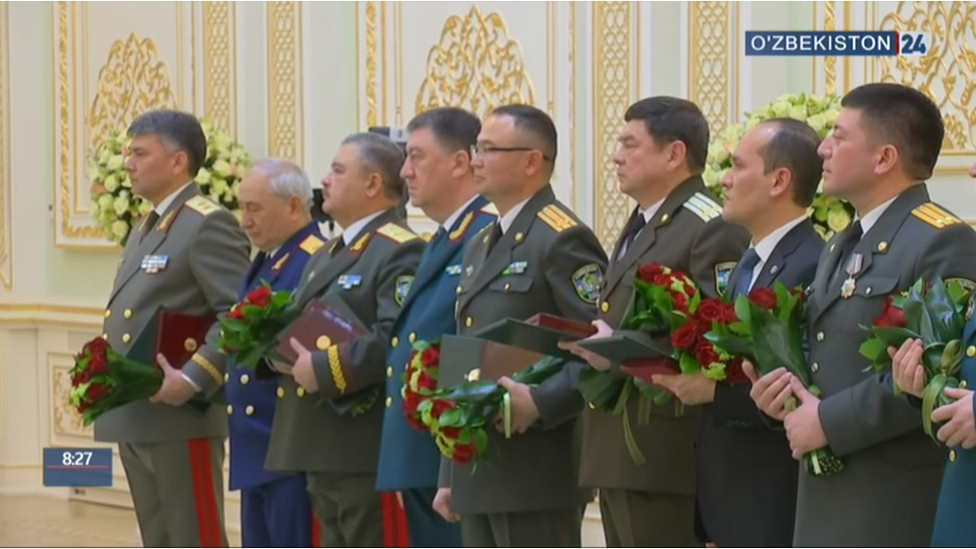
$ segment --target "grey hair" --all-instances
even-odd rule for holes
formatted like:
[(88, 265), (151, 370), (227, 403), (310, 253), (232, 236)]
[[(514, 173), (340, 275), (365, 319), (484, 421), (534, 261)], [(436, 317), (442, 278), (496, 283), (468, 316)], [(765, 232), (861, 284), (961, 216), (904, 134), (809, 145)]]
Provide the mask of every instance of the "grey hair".
[(343, 140), (341, 145), (353, 145), (357, 147), (357, 156), (364, 170), (378, 172), (382, 178), (385, 193), (389, 198), (400, 200), (405, 194), (405, 183), (400, 174), (405, 158), (404, 150), (389, 138), (373, 132), (364, 132), (350, 135)]
[(312, 207), (313, 193), (310, 181), (304, 170), (292, 161), (282, 158), (266, 158), (253, 163), (250, 170), (259, 173), (268, 179), (269, 188), (274, 195), (284, 199), (295, 196), (301, 199), (307, 207)]

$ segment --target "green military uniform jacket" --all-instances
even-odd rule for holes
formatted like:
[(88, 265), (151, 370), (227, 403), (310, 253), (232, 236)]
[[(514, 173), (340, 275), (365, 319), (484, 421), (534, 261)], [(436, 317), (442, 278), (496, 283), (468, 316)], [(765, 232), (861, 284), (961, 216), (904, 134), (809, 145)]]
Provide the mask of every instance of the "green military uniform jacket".
[(341, 250), (331, 255), (338, 238), (319, 250), (308, 262), (296, 294), (296, 303), (303, 307), (312, 299), (323, 299), (327, 296), (339, 296), (369, 331), (365, 336), (312, 353), (313, 366), (319, 388), (318, 393), (308, 394), (288, 375), (279, 376), (278, 403), (265, 467), (272, 471), (350, 473), (376, 474), (384, 405), (377, 390), (377, 402), (361, 415), (341, 417), (325, 400), (369, 390), (374, 391), (385, 383), (385, 359), (390, 339), (390, 332), (411, 283), (425, 243), (411, 231), (394, 209), (385, 211), (367, 223), (364, 229)]
[[(504, 318), (526, 319), (538, 313), (547, 313), (587, 323), (594, 319), (597, 294), (606, 266), (606, 255), (592, 231), (556, 199), (551, 187), (547, 185), (527, 201), (508, 229), (488, 254), (488, 246), (495, 224), (489, 225), (465, 247), (456, 310), (458, 335), (464, 336)], [(452, 509), (460, 514), (477, 514), (546, 511), (576, 508), (592, 495), (578, 488), (578, 439), (576, 431), (576, 418), (583, 406), (570, 367), (531, 391), (541, 416), (538, 426), (506, 440), (502, 434), (490, 429), (486, 463), (475, 469), (443, 460), (439, 485), (452, 487)]]
[[(719, 297), (724, 291), (731, 271), (749, 245), (750, 236), (744, 229), (726, 223), (721, 216), (721, 207), (707, 191), (700, 177), (696, 176), (680, 184), (665, 200), (623, 255), (618, 259), (623, 234), (615, 246), (605, 282), (600, 291), (599, 317), (614, 329), (618, 328), (634, 290), (633, 281), (639, 266), (657, 262), (686, 274), (699, 286), (704, 297)], [(639, 466), (634, 463), (625, 444), (621, 416), (587, 406), (583, 416), (584, 439), (580, 479), (582, 486), (686, 495), (695, 495), (695, 445), (699, 432), (700, 406), (685, 406), (683, 416), (676, 417), (674, 402), (652, 406), (649, 425), (637, 424), (639, 398), (633, 397), (628, 402), (630, 424), (635, 440), (647, 462)]]
[[(152, 228), (137, 225), (130, 233), (105, 312), (104, 336), (114, 350), (124, 355), (160, 307), (182, 313), (196, 315), (223, 315), (235, 304), (238, 285), (248, 269), (250, 244), (232, 213), (202, 195), (194, 183), (181, 191)], [(154, 404), (144, 399), (109, 412), (98, 418), (94, 426), (95, 440), (109, 442), (168, 442), (211, 437), (225, 437), (227, 433), (227, 417), (221, 407), (211, 406), (204, 415), (187, 405)], [(205, 342), (185, 365), (174, 364), (206, 394), (213, 393), (223, 384), (224, 357), (214, 347), (219, 335), (219, 325), (215, 323)]]
[[(822, 478), (800, 472), (794, 546), (829, 546), (928, 547), (947, 453), (922, 432), (920, 411), (905, 395), (895, 396), (889, 370), (879, 374), (865, 370), (868, 361), (858, 353), (859, 345), (870, 335), (860, 326), (869, 326), (882, 310), (887, 296), (907, 290), (918, 278), (976, 278), (976, 235), (971, 227), (930, 200), (925, 184), (918, 184), (898, 196), (856, 244), (850, 257), (857, 253), (862, 261), (851, 277), (845, 270), (848, 261), (841, 261), (841, 251), (852, 229), (837, 234), (823, 250), (812, 288), (808, 312), (809, 359), (814, 383), (822, 390), (819, 415), (830, 449), (847, 463), (843, 471)], [(848, 298), (842, 295), (847, 278), (854, 281)]]

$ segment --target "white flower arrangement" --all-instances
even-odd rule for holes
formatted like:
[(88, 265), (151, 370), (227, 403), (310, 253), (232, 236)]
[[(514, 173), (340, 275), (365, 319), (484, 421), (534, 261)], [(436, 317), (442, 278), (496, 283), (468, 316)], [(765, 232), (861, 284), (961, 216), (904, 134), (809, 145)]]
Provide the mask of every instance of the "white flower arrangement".
[[(773, 118), (791, 118), (804, 121), (814, 129), (823, 140), (832, 130), (834, 122), (841, 108), (839, 96), (833, 95), (823, 97), (800, 94), (787, 94), (778, 98), (773, 102), (755, 111), (745, 114), (745, 122), (729, 125), (710, 145), (703, 178), (707, 186), (717, 197), (722, 198), (724, 193), (719, 181), (731, 167), (731, 155), (746, 131), (763, 121)], [(809, 213), (816, 229), (825, 240), (849, 226), (853, 219), (854, 209), (849, 203), (822, 193), (823, 182), (822, 179)]]
[[(108, 240), (124, 246), (130, 232), (143, 216), (152, 210), (152, 204), (140, 197), (133, 195), (129, 175), (124, 166), (131, 139), (123, 129), (109, 135), (103, 145), (88, 157), (88, 178), (92, 185), (90, 192), (90, 215), (95, 225)], [(206, 159), (194, 179), (202, 192), (240, 217), (237, 199), (240, 182), (252, 162), (248, 153), (226, 133), (215, 130), (209, 122), (199, 120), (207, 141)]]

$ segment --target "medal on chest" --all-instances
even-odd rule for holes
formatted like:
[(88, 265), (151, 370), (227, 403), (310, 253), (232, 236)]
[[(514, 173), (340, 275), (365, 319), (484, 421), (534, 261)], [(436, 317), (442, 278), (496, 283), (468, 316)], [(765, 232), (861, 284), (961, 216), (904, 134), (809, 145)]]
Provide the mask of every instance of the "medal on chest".
[(845, 268), (845, 271), (848, 275), (847, 279), (843, 282), (841, 289), (841, 296), (846, 299), (851, 297), (856, 289), (856, 282), (854, 277), (861, 271), (863, 260), (863, 255), (859, 253), (853, 253), (850, 258)]

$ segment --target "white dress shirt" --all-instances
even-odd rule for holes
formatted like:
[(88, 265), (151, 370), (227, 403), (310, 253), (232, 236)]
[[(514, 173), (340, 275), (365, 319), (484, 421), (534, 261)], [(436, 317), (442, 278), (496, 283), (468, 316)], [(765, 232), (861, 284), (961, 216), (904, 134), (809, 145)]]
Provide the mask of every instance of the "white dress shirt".
[(190, 181), (182, 186), (180, 188), (173, 192), (161, 201), (154, 207), (154, 211), (161, 217), (175, 200), (178, 195), (191, 184), (194, 182)]
[[(641, 230), (642, 231), (644, 226), (652, 219), (654, 218), (662, 205), (665, 199), (662, 199), (640, 212), (643, 223)], [(626, 252), (629, 247), (628, 243), (624, 242), (616, 259), (619, 260)], [(631, 243), (637, 239), (640, 235), (640, 230), (631, 242)]]
[(866, 214), (861, 218), (855, 217), (855, 222), (859, 220), (862, 228), (862, 236), (867, 233), (880, 218), (883, 214), (898, 197), (895, 197), (873, 209)]
[(750, 290), (765, 266), (774, 250), (778, 244), (791, 230), (808, 218), (805, 214), (783, 225), (765, 237), (753, 246), (759, 260), (753, 269), (751, 280), (749, 286)]
[(531, 196), (515, 206), (508, 212), (502, 216), (499, 222), (501, 228), (502, 234), (505, 234), (523, 208), (531, 198)]
[(353, 223), (348, 227), (344, 229), (341, 235), (344, 246), (349, 246), (359, 235), (366, 226), (368, 224), (374, 219), (386, 211), (387, 210), (381, 210), (360, 219)]

